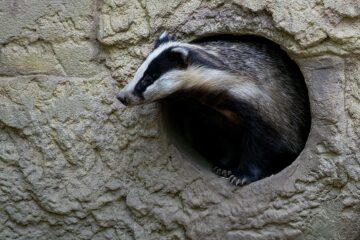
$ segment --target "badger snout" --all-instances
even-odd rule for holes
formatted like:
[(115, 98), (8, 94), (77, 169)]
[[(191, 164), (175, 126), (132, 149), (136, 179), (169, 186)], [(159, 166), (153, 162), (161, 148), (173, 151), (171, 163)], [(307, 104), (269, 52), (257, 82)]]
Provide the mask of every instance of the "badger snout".
[(129, 98), (124, 92), (119, 92), (121, 93), (118, 93), (116, 97), (117, 97), (117, 98), (123, 105), (127, 106), (131, 104), (130, 96)]
[(116, 96), (117, 98), (123, 105), (128, 106), (133, 106), (137, 105), (142, 104), (144, 103), (144, 99), (141, 98), (133, 94), (132, 91), (125, 90), (121, 90)]

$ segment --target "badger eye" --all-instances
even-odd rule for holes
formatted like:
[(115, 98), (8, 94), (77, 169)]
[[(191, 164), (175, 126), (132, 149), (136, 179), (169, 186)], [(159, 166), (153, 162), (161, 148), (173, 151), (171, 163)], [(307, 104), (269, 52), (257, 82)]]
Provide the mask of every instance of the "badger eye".
[(155, 80), (156, 79), (160, 76), (159, 75), (158, 73), (154, 73), (150, 74), (150, 77)]
[(146, 84), (152, 84), (150, 83), (154, 82), (155, 79), (150, 75), (146, 75), (143, 79), (143, 82)]

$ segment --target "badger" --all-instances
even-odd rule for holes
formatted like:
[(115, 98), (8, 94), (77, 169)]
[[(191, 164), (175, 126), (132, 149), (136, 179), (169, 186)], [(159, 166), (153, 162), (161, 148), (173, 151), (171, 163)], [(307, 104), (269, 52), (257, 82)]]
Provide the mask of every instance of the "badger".
[(237, 185), (245, 185), (276, 173), (292, 163), (304, 147), (310, 128), (310, 112), (306, 85), (298, 67), (279, 46), (270, 41), (254, 37), (243, 37), (223, 39), (217, 38), (188, 43), (177, 41), (167, 33), (163, 33), (156, 41), (153, 50), (137, 70), (133, 78), (117, 95), (118, 100), (126, 106), (131, 106), (148, 103), (160, 100), (168, 102), (170, 116), (178, 122), (177, 126), (181, 132), (185, 132), (192, 147), (213, 164), (213, 169), (216, 174), (229, 179), (230, 183)]

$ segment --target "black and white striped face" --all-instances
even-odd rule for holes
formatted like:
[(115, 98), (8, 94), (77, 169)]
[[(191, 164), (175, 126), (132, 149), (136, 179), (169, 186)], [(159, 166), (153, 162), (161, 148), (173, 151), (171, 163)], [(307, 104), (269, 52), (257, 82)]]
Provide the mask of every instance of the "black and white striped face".
[(179, 80), (175, 77), (174, 73), (181, 71), (187, 68), (187, 57), (189, 53), (189, 49), (187, 48), (187, 44), (176, 42), (169, 42), (160, 45), (152, 52), (151, 52), (147, 58), (137, 71), (132, 81), (130, 82), (118, 93), (117, 98), (125, 105), (136, 105), (155, 101), (163, 98), (173, 93), (179, 89)]

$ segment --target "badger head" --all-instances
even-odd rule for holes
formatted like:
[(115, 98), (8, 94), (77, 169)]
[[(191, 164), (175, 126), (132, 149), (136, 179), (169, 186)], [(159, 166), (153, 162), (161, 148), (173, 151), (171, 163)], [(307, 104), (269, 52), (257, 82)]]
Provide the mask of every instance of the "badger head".
[(189, 63), (188, 58), (191, 45), (174, 41), (167, 33), (163, 33), (158, 39), (155, 44), (155, 48), (149, 55), (136, 72), (134, 78), (117, 94), (117, 98), (125, 105), (129, 106), (152, 102), (163, 98), (175, 92), (181, 88), (181, 81), (176, 76), (177, 73), (186, 69)]

